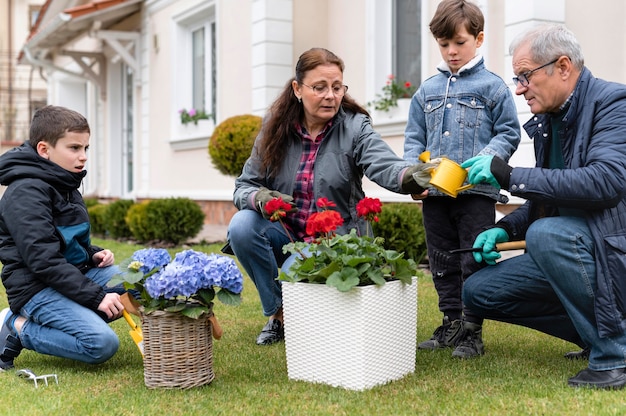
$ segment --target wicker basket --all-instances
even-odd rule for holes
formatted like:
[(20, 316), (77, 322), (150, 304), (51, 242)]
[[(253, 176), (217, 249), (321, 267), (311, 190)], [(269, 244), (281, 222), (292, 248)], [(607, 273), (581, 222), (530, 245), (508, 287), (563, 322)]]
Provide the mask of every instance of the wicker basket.
[(148, 315), (142, 313), (142, 327), (144, 338), (144, 377), (145, 385), (149, 388), (188, 388), (208, 384), (214, 379), (212, 346), (211, 325), (208, 316), (204, 315), (198, 319), (191, 319), (180, 314), (161, 311), (156, 311)]

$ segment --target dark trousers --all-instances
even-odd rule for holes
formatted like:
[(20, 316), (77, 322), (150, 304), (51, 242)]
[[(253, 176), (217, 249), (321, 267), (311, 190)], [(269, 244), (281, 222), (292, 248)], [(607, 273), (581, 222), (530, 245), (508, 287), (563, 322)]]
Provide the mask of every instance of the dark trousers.
[(423, 217), (430, 267), (432, 273), (434, 285), (439, 297), (439, 309), (443, 314), (454, 318), (464, 315), (467, 321), (482, 324), (482, 319), (464, 307), (461, 298), (463, 282), (473, 273), (485, 266), (476, 262), (471, 253), (449, 254), (450, 250), (461, 248), (472, 247), (476, 236), (481, 232), (493, 226), (495, 221), (495, 203), (493, 199), (484, 196), (474, 195), (461, 195), (456, 198), (446, 197), (429, 197), (423, 200)]

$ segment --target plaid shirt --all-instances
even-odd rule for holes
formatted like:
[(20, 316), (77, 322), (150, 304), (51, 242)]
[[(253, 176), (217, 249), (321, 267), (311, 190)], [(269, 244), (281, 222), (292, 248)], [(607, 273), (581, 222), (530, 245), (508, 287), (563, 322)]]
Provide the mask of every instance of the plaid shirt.
[(328, 130), (332, 124), (333, 120), (330, 120), (319, 134), (313, 139), (301, 124), (296, 124), (296, 130), (302, 140), (302, 152), (295, 180), (293, 193), (294, 201), (298, 210), (289, 219), (290, 227), (298, 240), (303, 240), (306, 235), (306, 220), (315, 212), (314, 193), (313, 189), (314, 177), (314, 164), (318, 150)]

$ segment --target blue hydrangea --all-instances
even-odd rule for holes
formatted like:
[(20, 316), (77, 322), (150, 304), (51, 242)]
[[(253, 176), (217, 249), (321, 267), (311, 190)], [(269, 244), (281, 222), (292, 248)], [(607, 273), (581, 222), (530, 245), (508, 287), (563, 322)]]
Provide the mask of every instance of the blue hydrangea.
[(142, 249), (136, 251), (132, 256), (133, 259), (141, 263), (139, 270), (145, 274), (146, 274), (155, 269), (161, 268), (171, 262), (171, 257), (166, 249)]
[(191, 250), (186, 250), (176, 254), (175, 258), (160, 271), (147, 279), (145, 283), (145, 289), (152, 298), (162, 297), (166, 299), (172, 299), (180, 296), (189, 297), (195, 294), (201, 289), (211, 288), (216, 286), (239, 295), (243, 289), (243, 277), (232, 258), (215, 254), (208, 254)]

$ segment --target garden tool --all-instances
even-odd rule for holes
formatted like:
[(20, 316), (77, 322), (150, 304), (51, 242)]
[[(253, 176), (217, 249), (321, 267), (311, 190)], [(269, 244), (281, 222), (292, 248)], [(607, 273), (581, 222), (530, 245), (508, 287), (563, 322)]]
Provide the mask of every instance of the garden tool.
[(138, 308), (140, 306), (138, 302), (134, 299), (126, 292), (120, 296), (120, 300), (124, 307), (128, 312), (137, 316), (141, 316), (139, 311)]
[[(496, 244), (495, 250), (499, 252), (502, 251), (525, 249), (526, 245), (525, 241), (521, 240), (523, 241), (518, 241), (499, 243)], [(482, 251), (482, 247), (471, 247), (469, 248), (465, 248), (450, 250), (449, 253), (451, 254), (469, 252), (478, 252)]]
[(137, 326), (137, 325), (132, 318), (126, 309), (123, 309), (123, 314), (124, 318), (132, 329), (128, 332), (137, 346), (142, 355), (144, 355), (144, 351), (143, 334), (141, 328)]
[(38, 376), (35, 375), (32, 370), (28, 369), (21, 369), (16, 372), (16, 375), (21, 378), (30, 379), (28, 380), (33, 380), (35, 387), (38, 388), (38, 381), (43, 380), (48, 387), (48, 378), (53, 378), (57, 385), (58, 383), (58, 378), (56, 374), (50, 374)]

